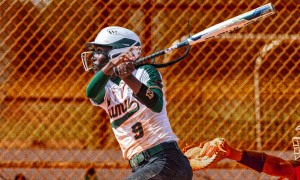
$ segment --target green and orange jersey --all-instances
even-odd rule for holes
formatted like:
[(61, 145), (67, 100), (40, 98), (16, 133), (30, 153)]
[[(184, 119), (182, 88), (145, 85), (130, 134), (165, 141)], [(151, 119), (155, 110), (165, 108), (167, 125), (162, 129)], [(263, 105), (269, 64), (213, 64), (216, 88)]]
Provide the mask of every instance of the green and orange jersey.
[[(163, 87), (161, 75), (157, 70), (157, 69), (150, 65), (145, 65), (136, 69), (132, 74), (141, 82), (151, 89), (159, 97), (156, 103), (150, 108), (147, 107), (136, 98), (131, 89), (125, 82), (118, 78), (114, 80), (112, 80), (102, 72), (98, 72), (89, 84), (87, 91), (94, 91), (94, 98), (90, 100), (94, 105), (102, 107), (109, 115), (114, 134), (122, 150), (124, 158), (128, 160), (132, 158), (135, 155), (160, 143), (168, 141), (178, 141), (177, 137), (172, 131), (167, 114), (165, 97), (163, 91)], [(98, 90), (96, 92), (95, 88), (90, 88), (97, 86)]]

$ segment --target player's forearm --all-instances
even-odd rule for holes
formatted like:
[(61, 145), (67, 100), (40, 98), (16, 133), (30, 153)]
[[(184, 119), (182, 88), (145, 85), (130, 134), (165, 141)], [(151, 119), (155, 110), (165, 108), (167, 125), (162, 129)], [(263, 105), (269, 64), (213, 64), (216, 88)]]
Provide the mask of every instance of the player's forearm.
[(263, 170), (264, 165), (266, 160), (266, 154), (262, 152), (258, 152), (254, 151), (243, 150), (242, 153), (242, 157), (240, 161), (238, 161), (238, 162), (247, 166), (259, 172), (262, 172)]
[(249, 167), (254, 170), (258, 172), (263, 172), (270, 175), (275, 176), (280, 176), (285, 177), (290, 179), (294, 179), (295, 178), (295, 174), (293, 166), (291, 162), (287, 161), (275, 156), (269, 155), (263, 152), (254, 151), (242, 150), (237, 149), (232, 147), (228, 144), (227, 143), (223, 146), (226, 148), (226, 157), (230, 159), (235, 160), (240, 163)]
[(86, 90), (86, 96), (92, 99), (95, 99), (98, 95), (104, 88), (110, 77), (111, 76), (106, 75), (102, 70), (95, 74), (95, 75), (92, 79), (88, 85), (87, 89)]
[(122, 80), (131, 88), (134, 94), (137, 94), (139, 92), (142, 85), (142, 83), (131, 74), (131, 75), (128, 76), (123, 78)]
[(103, 73), (108, 76), (111, 76), (113, 73), (113, 67), (115, 67), (115, 64), (110, 61), (102, 68)]
[(240, 161), (242, 158), (243, 152), (240, 150), (232, 148), (233, 149), (227, 150), (230, 151), (227, 156), (228, 158), (233, 160)]
[(90, 82), (87, 88), (86, 93), (87, 97), (92, 98), (90, 99), (95, 99), (95, 98), (99, 99), (99, 94), (104, 91), (103, 90), (106, 84), (113, 73), (113, 70), (112, 70), (115, 65), (111, 62), (109, 62), (98, 72), (97, 72)]
[(285, 177), (289, 179), (296, 179), (294, 168), (291, 162), (285, 160), (279, 157), (274, 156), (270, 155), (266, 155), (266, 160), (264, 164), (263, 171), (264, 173), (275, 176), (280, 176)]
[(142, 83), (132, 75), (130, 75), (125, 78), (123, 78), (123, 80), (133, 91), (135, 97), (142, 103), (153, 111), (156, 112), (161, 112), (163, 105), (163, 99), (162, 94), (160, 91), (156, 90), (151, 90), (149, 87)]

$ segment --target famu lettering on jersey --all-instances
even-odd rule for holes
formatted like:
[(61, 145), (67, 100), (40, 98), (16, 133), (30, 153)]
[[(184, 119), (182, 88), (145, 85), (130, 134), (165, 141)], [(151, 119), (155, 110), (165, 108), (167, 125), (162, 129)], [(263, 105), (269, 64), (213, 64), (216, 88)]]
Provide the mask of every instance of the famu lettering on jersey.
[[(124, 102), (111, 107), (111, 108), (108, 109), (108, 111), (110, 118), (114, 118), (120, 116), (122, 117), (118, 119), (117, 119), (112, 122), (112, 126), (113, 128), (117, 128), (118, 127), (130, 117), (136, 112), (139, 110), (139, 104), (136, 100), (130, 101), (130, 99), (126, 99)], [(129, 110), (130, 109), (132, 110)]]

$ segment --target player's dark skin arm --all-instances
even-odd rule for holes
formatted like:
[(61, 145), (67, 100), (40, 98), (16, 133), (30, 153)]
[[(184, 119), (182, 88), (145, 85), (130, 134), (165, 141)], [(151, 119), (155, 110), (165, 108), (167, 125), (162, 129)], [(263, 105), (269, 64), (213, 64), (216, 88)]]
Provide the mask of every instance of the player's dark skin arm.
[(136, 94), (140, 91), (142, 84), (142, 83), (131, 74), (128, 76), (121, 79), (132, 89), (134, 94)]
[[(128, 62), (125, 68), (127, 68), (127, 73), (121, 72), (120, 78), (132, 89), (134, 94), (137, 94), (139, 91), (142, 85), (142, 83), (131, 74), (134, 70), (135, 68), (131, 62)], [(109, 62), (102, 70), (107, 76), (111, 76), (113, 74), (113, 70), (114, 64), (111, 62)]]
[[(130, 59), (126, 56), (123, 56), (118, 59), (122, 62), (117, 62), (113, 63), (118, 65), (114, 67), (117, 67), (118, 73), (120, 78), (132, 89), (133, 93), (138, 100), (149, 108), (153, 111), (156, 112), (160, 112), (162, 111), (163, 103), (162, 92), (158, 90), (155, 89), (151, 90), (146, 85), (139, 81), (136, 77), (132, 75), (132, 73), (135, 69), (134, 65), (133, 64), (134, 59)], [(103, 72), (108, 75), (114, 74), (113, 73), (113, 68), (108, 68), (110, 67), (106, 66), (103, 68)], [(149, 98), (151, 96), (147, 96), (149, 92), (149, 90), (153, 93), (153, 97)]]
[[(142, 85), (142, 83), (131, 74), (127, 76), (122, 76), (121, 79), (132, 89), (134, 94), (137, 94), (139, 91)], [(109, 65), (110, 63), (108, 65), (103, 68), (103, 70), (102, 70), (105, 75), (110, 76), (113, 74), (113, 70), (112, 70), (114, 66), (115, 65)]]
[[(99, 103), (103, 102), (105, 94), (105, 88), (104, 88), (106, 84), (111, 77), (113, 73), (113, 67), (123, 62), (125, 60), (120, 58), (111, 60), (112, 61), (108, 61), (108, 58), (102, 53), (95, 53), (93, 57), (93, 60), (95, 75), (90, 82), (88, 86), (86, 91), (86, 95), (95, 102)], [(107, 52), (112, 48), (105, 46), (97, 46), (95, 50), (97, 52)]]
[[(279, 176), (287, 178), (291, 180), (292, 180), (296, 179), (296, 175), (295, 170), (291, 162), (285, 160), (278, 157), (267, 154), (266, 153), (266, 158), (263, 167), (262, 172), (274, 176)], [(239, 161), (242, 159), (243, 153), (241, 150), (236, 149), (232, 147), (227, 143), (226, 142), (224, 146), (227, 152), (226, 157), (233, 160)]]
[[(90, 82), (86, 90), (86, 95), (95, 102), (99, 103), (103, 102), (105, 93), (105, 88), (104, 88), (110, 77), (106, 71), (106, 73), (101, 70), (103, 67), (103, 69), (107, 69), (108, 71), (114, 66), (113, 62), (108, 62), (106, 58), (103, 54), (95, 54), (94, 57), (94, 64), (98, 66), (96, 66), (94, 67), (95, 75)], [(105, 51), (110, 50), (106, 47), (99, 47), (101, 51)], [(108, 72), (111, 73), (113, 72)]]

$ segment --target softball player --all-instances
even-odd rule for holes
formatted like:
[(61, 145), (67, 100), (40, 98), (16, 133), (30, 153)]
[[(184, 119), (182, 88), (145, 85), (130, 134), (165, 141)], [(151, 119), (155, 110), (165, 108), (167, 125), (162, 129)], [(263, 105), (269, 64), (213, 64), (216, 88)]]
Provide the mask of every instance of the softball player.
[(89, 83), (86, 92), (87, 97), (89, 98), (93, 105), (99, 106), (107, 112), (110, 118), (110, 122), (115, 136), (121, 148), (124, 158), (129, 161), (133, 173), (127, 179), (192, 179), (192, 170), (188, 160), (182, 153), (179, 148), (177, 143), (178, 139), (172, 130), (169, 121), (166, 110), (166, 103), (161, 74), (152, 65), (145, 65), (135, 68), (133, 62), (141, 55), (141, 42), (138, 36), (133, 32), (127, 29), (115, 26), (111, 26), (103, 29), (98, 34), (95, 41), (87, 43), (87, 48), (90, 52), (83, 52), (81, 56), (84, 67), (86, 71), (94, 70), (95, 74)]

